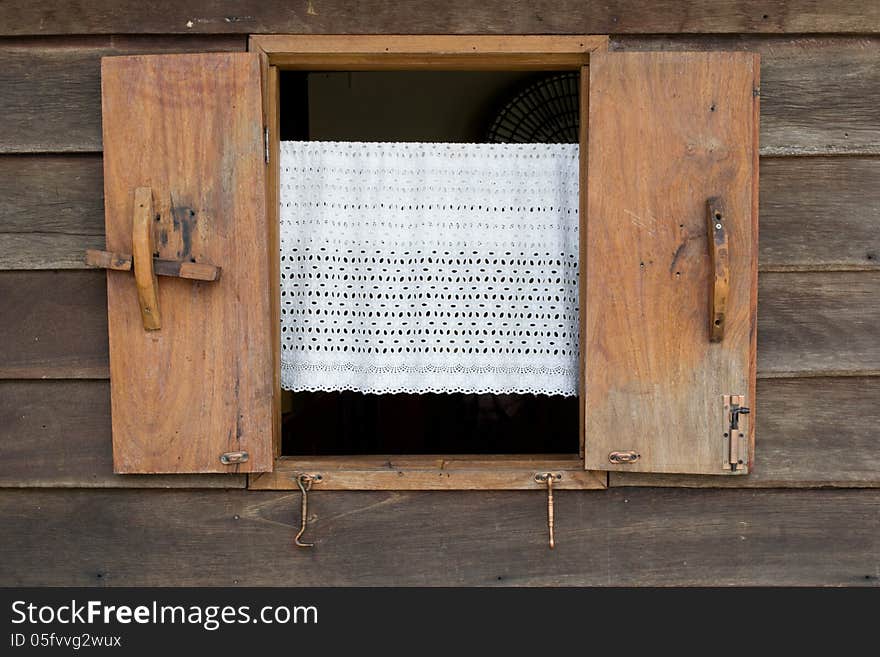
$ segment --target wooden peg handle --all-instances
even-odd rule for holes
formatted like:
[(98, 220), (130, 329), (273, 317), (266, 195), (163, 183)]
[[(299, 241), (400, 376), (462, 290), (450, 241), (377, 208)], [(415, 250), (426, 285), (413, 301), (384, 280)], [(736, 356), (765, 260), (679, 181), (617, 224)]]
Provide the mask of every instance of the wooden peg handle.
[(726, 312), (729, 297), (730, 279), (729, 247), (726, 226), (726, 218), (722, 198), (714, 197), (707, 200), (707, 221), (710, 264), (709, 301), (709, 334), (711, 342), (721, 342), (724, 335)]
[(153, 239), (153, 211), (152, 190), (148, 186), (135, 189), (132, 234), (132, 245), (133, 265), (144, 330), (157, 330), (161, 328), (161, 324), (158, 300), (158, 285), (157, 278), (153, 265), (154, 244)]

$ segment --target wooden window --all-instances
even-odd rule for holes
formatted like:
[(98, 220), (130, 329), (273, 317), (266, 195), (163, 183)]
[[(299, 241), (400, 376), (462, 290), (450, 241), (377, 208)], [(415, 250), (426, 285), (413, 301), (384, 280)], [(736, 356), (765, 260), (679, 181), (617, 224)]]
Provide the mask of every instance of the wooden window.
[[(249, 53), (105, 58), (102, 67), (107, 252), (90, 254), (92, 263), (123, 271), (108, 271), (114, 462), (116, 472), (252, 472), (251, 488), (295, 488), (297, 472), (322, 473), (322, 489), (544, 488), (533, 476), (541, 471), (562, 473), (557, 488), (602, 488), (609, 470), (745, 475), (753, 457), (754, 421), (730, 409), (754, 407), (756, 307), (758, 56), (741, 53), (607, 53), (607, 37), (493, 37), (253, 36)], [(286, 457), (280, 451), (278, 211), (280, 78), (281, 70), (314, 71), (425, 70), (580, 71), (581, 335), (580, 453), (561, 455)]]

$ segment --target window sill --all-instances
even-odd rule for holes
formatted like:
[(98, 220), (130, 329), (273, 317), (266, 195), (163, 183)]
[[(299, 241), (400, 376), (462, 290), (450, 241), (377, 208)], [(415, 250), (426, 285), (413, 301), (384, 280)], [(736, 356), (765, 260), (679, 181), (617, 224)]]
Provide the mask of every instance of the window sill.
[(314, 490), (546, 490), (546, 485), (534, 480), (535, 473), (550, 472), (562, 474), (562, 478), (554, 484), (554, 489), (603, 489), (607, 487), (607, 473), (603, 471), (587, 471), (581, 458), (576, 455), (425, 455), (421, 456), (370, 456), (280, 457), (276, 459), (274, 472), (249, 475), (248, 489), (257, 490), (298, 490), (296, 479), (299, 474), (321, 474), (322, 480), (314, 485)]

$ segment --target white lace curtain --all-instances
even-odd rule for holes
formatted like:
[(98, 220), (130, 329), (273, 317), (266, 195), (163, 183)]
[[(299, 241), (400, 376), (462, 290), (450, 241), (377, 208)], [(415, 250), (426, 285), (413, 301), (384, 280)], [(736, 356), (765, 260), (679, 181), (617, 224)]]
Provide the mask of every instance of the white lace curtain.
[(578, 145), (318, 142), (282, 142), (281, 149), (281, 286), (282, 387), (289, 390), (354, 390), (368, 393), (431, 392), (578, 394)]

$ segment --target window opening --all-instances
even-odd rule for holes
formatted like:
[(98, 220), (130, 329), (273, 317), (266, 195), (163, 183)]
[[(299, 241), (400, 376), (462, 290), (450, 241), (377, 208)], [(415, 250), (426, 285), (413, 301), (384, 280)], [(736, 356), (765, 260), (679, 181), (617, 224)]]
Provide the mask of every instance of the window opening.
[[(472, 143), (534, 142), (577, 143), (578, 74), (566, 72), (414, 71), (314, 72), (282, 71), (280, 75), (280, 131), (282, 141)], [(373, 394), (349, 390), (284, 391), (282, 395), (282, 455), (295, 456), (394, 454), (577, 454), (579, 450), (577, 396), (518, 394), (433, 393), (421, 394)], [(548, 270), (561, 271), (565, 265), (548, 262)]]

